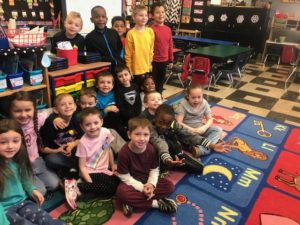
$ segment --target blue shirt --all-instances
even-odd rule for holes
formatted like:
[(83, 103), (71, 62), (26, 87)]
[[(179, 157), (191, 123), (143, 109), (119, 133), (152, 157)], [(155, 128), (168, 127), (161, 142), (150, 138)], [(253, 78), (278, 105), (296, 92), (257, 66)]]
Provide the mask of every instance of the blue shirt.
[(104, 117), (106, 116), (106, 112), (105, 114), (104, 109), (111, 105), (115, 105), (116, 104), (115, 100), (115, 96), (113, 91), (108, 92), (110, 93), (104, 94), (98, 91), (97, 94), (97, 103), (96, 108), (100, 109), (102, 117)]

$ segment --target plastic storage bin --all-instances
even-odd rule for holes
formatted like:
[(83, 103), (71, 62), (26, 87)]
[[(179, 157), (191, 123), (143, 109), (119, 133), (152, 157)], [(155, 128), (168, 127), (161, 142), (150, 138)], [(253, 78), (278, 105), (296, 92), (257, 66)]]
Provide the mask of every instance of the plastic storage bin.
[(91, 87), (95, 86), (95, 79), (90, 79), (85, 82), (87, 82), (86, 85), (87, 87)]
[(6, 90), (7, 86), (7, 80), (6, 79), (7, 75), (5, 74), (0, 74), (0, 92), (2, 92)]
[(91, 79), (95, 79), (96, 77), (95, 78), (96, 74), (97, 74), (101, 72), (109, 70), (110, 67), (104, 67), (100, 69), (86, 71), (86, 80)]
[(83, 72), (78, 72), (80, 73), (76, 73), (72, 75), (70, 75), (54, 78), (54, 85), (55, 87), (59, 87), (62, 86), (76, 83), (82, 81), (82, 78)]
[(78, 82), (74, 84), (70, 85), (57, 88), (55, 88), (55, 92), (56, 96), (62, 93), (68, 93), (77, 91), (81, 90), (84, 83), (85, 82), (82, 81)]
[(76, 48), (72, 48), (74, 49), (68, 50), (57, 49), (57, 56), (65, 58), (69, 59), (68, 60), (68, 66), (76, 65), (78, 62), (78, 49)]
[(22, 88), (24, 83), (23, 76), (23, 72), (17, 72), (19, 73), (12, 74), (8, 74), (7, 77), (8, 85), (10, 89), (14, 89), (13, 90)]
[(41, 69), (37, 69), (39, 70), (25, 71), (24, 72), (24, 81), (29, 84), (33, 86), (38, 85), (40, 85), (42, 83), (43, 79), (43, 70)]

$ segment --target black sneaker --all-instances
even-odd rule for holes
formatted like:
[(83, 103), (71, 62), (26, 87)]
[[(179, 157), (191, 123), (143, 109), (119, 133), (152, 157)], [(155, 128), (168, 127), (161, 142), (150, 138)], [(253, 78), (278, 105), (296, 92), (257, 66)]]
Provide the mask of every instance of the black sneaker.
[(159, 210), (162, 212), (170, 214), (175, 213), (176, 213), (177, 209), (177, 205), (175, 201), (173, 199), (163, 198), (161, 199), (159, 199), (158, 202)]
[(124, 215), (129, 218), (132, 216), (133, 211), (133, 207), (130, 206), (126, 204), (124, 204), (122, 205), (123, 213)]

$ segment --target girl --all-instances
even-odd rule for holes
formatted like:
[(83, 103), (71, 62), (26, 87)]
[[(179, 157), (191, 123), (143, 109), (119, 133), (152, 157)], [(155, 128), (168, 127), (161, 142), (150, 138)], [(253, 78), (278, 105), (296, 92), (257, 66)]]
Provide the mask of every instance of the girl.
[(15, 93), (11, 96), (9, 108), (10, 116), (13, 119), (20, 125), (23, 131), (25, 137), (25, 141), (28, 153), (29, 158), (33, 169), (34, 177), (34, 184), (41, 193), (45, 195), (47, 191), (53, 191), (57, 189), (59, 185), (59, 179), (56, 174), (50, 171), (46, 166), (43, 158), (39, 156), (39, 151), (41, 151), (41, 139), (39, 133), (39, 128), (42, 126), (52, 110), (46, 110), (41, 113), (37, 113), (36, 106), (36, 101), (32, 95), (28, 92), (24, 92), (20, 91)]
[[(210, 108), (207, 101), (203, 97), (203, 90), (201, 86), (197, 84), (193, 84), (187, 88), (186, 98), (182, 100), (176, 109), (176, 118), (177, 122), (181, 124), (187, 128), (191, 131), (201, 135), (206, 138), (214, 144), (218, 142), (221, 137), (222, 133), (222, 129), (216, 126), (212, 126), (213, 120)], [(201, 155), (205, 155), (210, 153), (210, 149), (203, 146), (197, 146), (196, 148), (192, 148), (192, 152), (194, 157), (198, 157)]]
[[(0, 120), (0, 169), (0, 209), (4, 209), (5, 215), (3, 225), (12, 224), (39, 224), (60, 225), (65, 224), (60, 221), (55, 220), (45, 211), (40, 206), (44, 201), (44, 197), (35, 187), (31, 182), (32, 174), (32, 170), (25, 145), (25, 141), (21, 127), (14, 121), (9, 119)], [(37, 204), (28, 199), (30, 195), (37, 203)], [(3, 210), (2, 215), (3, 217)]]
[[(116, 169), (114, 162), (113, 154), (109, 146), (114, 137), (113, 137), (108, 129), (102, 127), (102, 119), (99, 112), (96, 108), (85, 108), (80, 115), (80, 125), (85, 133), (80, 140), (77, 150), (76, 155), (79, 159), (79, 166), (80, 172), (83, 182), (78, 183), (78, 188), (81, 193), (92, 193), (104, 197), (110, 197), (114, 195), (119, 182), (118, 178), (113, 174)], [(73, 197), (67, 200), (70, 206), (75, 210), (76, 206), (74, 195)], [(74, 179), (73, 183), (76, 187), (76, 182)]]
[(140, 88), (141, 88), (140, 96), (142, 103), (142, 112), (145, 108), (144, 103), (144, 98), (146, 94), (152, 92), (156, 90), (156, 87), (155, 82), (152, 76), (147, 76), (143, 79), (142, 84)]

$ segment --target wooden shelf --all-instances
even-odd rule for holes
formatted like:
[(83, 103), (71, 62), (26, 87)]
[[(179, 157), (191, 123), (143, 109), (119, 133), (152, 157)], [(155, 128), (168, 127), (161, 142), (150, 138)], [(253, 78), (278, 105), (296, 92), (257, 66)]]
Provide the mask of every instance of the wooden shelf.
[(11, 90), (9, 89), (3, 92), (0, 92), (0, 97), (3, 97), (8, 96), (16, 92), (21, 91), (32, 91), (46, 88), (47, 86), (48, 85), (44, 84), (32, 86), (24, 83), (23, 87), (19, 89)]

